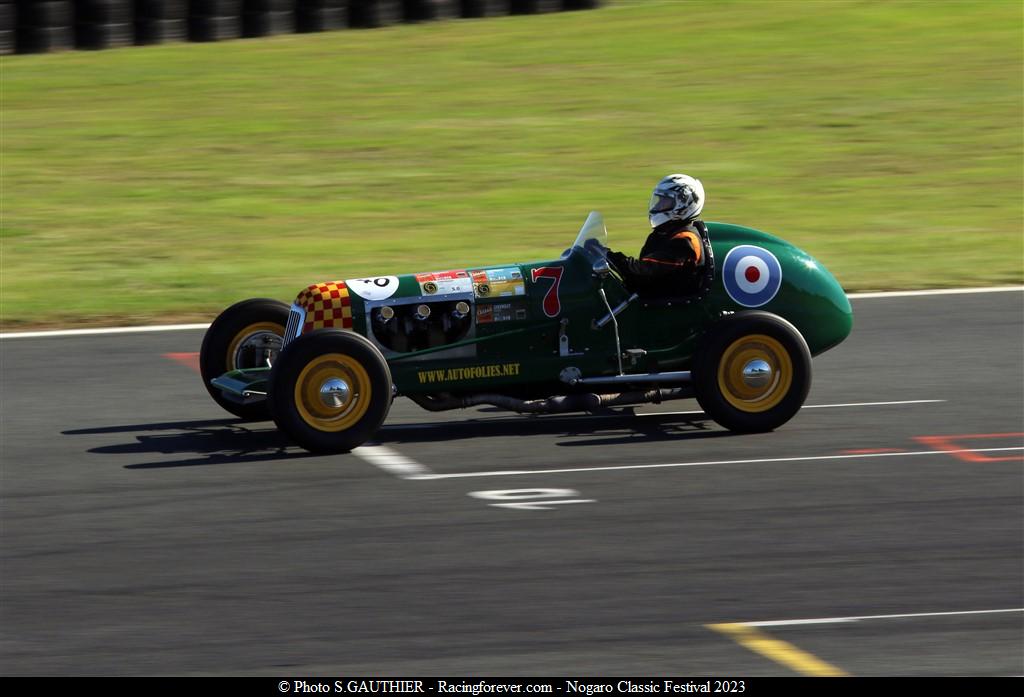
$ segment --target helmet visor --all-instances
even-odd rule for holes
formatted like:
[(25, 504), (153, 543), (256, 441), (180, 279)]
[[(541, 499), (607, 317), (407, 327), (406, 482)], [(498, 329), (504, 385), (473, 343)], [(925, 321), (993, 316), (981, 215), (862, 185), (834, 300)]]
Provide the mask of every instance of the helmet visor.
[(649, 212), (653, 214), (654, 213), (670, 211), (675, 208), (676, 202), (675, 197), (656, 192), (652, 195), (649, 207)]

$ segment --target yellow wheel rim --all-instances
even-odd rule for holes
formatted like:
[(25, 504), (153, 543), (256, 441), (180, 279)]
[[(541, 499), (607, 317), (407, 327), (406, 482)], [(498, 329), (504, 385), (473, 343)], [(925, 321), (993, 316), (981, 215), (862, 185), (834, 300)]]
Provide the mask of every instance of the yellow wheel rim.
[(730, 405), (742, 411), (750, 413), (764, 412), (778, 405), (789, 392), (793, 379), (793, 364), (789, 353), (778, 340), (766, 335), (748, 335), (734, 341), (723, 353), (718, 366), (718, 384), (721, 394)]
[(261, 339), (261, 335), (272, 334), (283, 338), (286, 328), (280, 324), (272, 322), (259, 322), (248, 325), (238, 332), (229, 344), (226, 354), (225, 364), (228, 371), (244, 368), (265, 367), (261, 365), (239, 365), (239, 359), (242, 350), (248, 347), (247, 345), (257, 342)]
[(310, 361), (302, 370), (295, 384), (294, 397), (296, 407), (303, 420), (310, 426), (321, 431), (332, 432), (344, 431), (358, 423), (368, 410), (372, 395), (372, 388), (368, 374), (362, 364), (350, 356), (334, 353), (319, 356)]

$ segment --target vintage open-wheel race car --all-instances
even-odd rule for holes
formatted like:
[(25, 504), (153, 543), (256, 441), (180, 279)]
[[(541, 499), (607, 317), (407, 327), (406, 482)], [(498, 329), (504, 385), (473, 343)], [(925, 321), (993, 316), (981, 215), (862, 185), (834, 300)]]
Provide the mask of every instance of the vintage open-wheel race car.
[(842, 287), (820, 263), (784, 240), (749, 228), (713, 222), (700, 226), (704, 251), (697, 289), (686, 296), (647, 298), (630, 293), (607, 261), (607, 232), (601, 215), (591, 212), (572, 246), (556, 260), (318, 283), (305, 288), (290, 306), (277, 300), (251, 299), (232, 305), (218, 316), (205, 334), (200, 357), (203, 382), (214, 400), (232, 414), (249, 420), (270, 419), (299, 445), (313, 452), (345, 452), (371, 439), (384, 421), (395, 396), (404, 396), (432, 412), (486, 404), (521, 413), (602, 412), (614, 407), (694, 397), (708, 416), (727, 429), (743, 432), (769, 431), (787, 422), (802, 407), (811, 383), (811, 357), (839, 344), (852, 330), (852, 310)]

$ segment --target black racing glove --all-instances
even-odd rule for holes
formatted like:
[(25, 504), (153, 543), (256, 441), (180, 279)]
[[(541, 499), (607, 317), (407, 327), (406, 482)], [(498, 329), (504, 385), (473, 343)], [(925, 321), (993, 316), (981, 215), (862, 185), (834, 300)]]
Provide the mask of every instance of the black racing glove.
[(628, 268), (628, 256), (620, 252), (614, 251), (609, 251), (607, 254), (607, 258), (610, 264), (614, 267), (615, 271), (622, 275), (622, 271)]

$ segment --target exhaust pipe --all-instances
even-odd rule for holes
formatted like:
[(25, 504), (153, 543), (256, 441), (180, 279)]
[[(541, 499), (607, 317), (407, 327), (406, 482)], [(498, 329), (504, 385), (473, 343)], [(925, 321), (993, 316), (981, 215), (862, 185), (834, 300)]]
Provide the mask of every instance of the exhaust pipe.
[(437, 412), (483, 405), (491, 406), (520, 413), (561, 413), (578, 411), (595, 413), (614, 406), (650, 403), (692, 397), (692, 391), (684, 388), (675, 388), (619, 393), (586, 393), (556, 396), (544, 399), (526, 400), (498, 394), (486, 394), (458, 397), (447, 395), (406, 395), (416, 404), (427, 410)]

